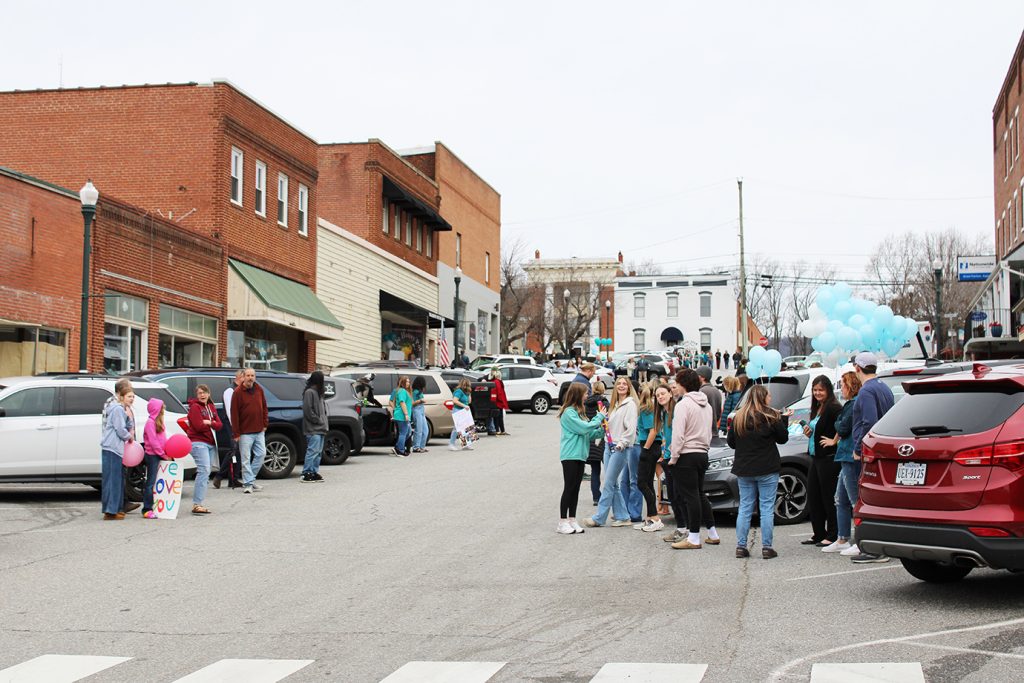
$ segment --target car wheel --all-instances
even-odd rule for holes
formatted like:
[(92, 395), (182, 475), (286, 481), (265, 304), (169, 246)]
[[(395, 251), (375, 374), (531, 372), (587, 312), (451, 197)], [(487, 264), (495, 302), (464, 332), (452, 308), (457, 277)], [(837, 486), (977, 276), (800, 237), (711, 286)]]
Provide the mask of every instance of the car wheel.
[(142, 502), (146, 479), (146, 470), (145, 465), (140, 465), (133, 467), (127, 469), (125, 485), (125, 497), (132, 502)]
[(779, 525), (796, 524), (804, 521), (808, 514), (808, 489), (806, 476), (802, 471), (792, 468), (782, 468), (780, 475), (775, 504), (775, 523)]
[(344, 463), (348, 458), (351, 453), (351, 444), (350, 440), (346, 434), (339, 430), (329, 430), (325, 436), (322, 457), (323, 464), (332, 466)]
[(550, 398), (547, 394), (541, 393), (537, 393), (531, 400), (531, 410), (534, 414), (539, 415), (546, 414), (550, 407)]
[(946, 565), (931, 561), (919, 560), (901, 559), (902, 564), (908, 573), (921, 580), (933, 583), (949, 583), (961, 580), (971, 572), (972, 568), (953, 565)]
[(434, 428), (432, 423), (428, 418), (427, 423), (427, 437), (425, 442), (429, 442), (434, 436)]
[(296, 446), (291, 439), (283, 435), (277, 433), (265, 435), (266, 455), (263, 466), (260, 471), (259, 476), (266, 479), (281, 479), (289, 476), (296, 464), (298, 459)]

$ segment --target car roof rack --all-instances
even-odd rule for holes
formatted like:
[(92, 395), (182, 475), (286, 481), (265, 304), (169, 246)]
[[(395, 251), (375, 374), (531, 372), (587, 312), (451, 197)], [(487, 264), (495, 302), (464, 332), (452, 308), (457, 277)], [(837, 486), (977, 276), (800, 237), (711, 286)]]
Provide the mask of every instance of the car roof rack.
[[(176, 372), (234, 372), (241, 368), (236, 367), (210, 366), (187, 366), (185, 367), (170, 367), (139, 370), (124, 374), (127, 376), (138, 376)], [(253, 368), (257, 374), (287, 375), (292, 374), (304, 374), (302, 373), (292, 373), (287, 371), (268, 369), (261, 369)]]
[(121, 375), (117, 375), (102, 373), (82, 373), (60, 372), (47, 372), (35, 375), (35, 377), (55, 379), (99, 379), (113, 381), (120, 379)]

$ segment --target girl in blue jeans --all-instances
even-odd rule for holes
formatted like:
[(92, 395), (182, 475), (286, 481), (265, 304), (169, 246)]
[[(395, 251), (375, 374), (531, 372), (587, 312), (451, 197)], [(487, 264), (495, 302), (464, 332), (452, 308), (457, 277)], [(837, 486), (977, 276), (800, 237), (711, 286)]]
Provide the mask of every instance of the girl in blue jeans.
[(834, 459), (841, 467), (835, 494), (835, 500), (837, 519), (837, 540), (830, 545), (822, 548), (822, 552), (831, 553), (856, 554), (860, 551), (850, 544), (853, 508), (858, 500), (858, 486), (862, 462), (854, 459), (852, 434), (853, 424), (853, 411), (861, 386), (861, 382), (855, 372), (846, 372), (841, 379), (841, 388), (845, 403), (835, 423), (836, 435), (828, 444), (837, 446)]
[(412, 452), (417, 453), (427, 452), (426, 446), (429, 428), (425, 414), (425, 404), (424, 391), (426, 387), (424, 376), (416, 376), (412, 383), (412, 398), (413, 436)]
[[(624, 376), (620, 376), (615, 382), (610, 403), (607, 421), (608, 427), (608, 437), (605, 448), (604, 467), (604, 484), (596, 513), (592, 517), (584, 519), (584, 525), (590, 527), (603, 526), (607, 521), (608, 513), (612, 512), (613, 520), (610, 526), (619, 527), (632, 525), (625, 497), (630, 490), (623, 490), (621, 479), (624, 471), (627, 471), (636, 445), (638, 415), (637, 396), (632, 383)], [(635, 484), (636, 478), (634, 474), (629, 479)]]
[(764, 385), (755, 385), (749, 389), (746, 401), (737, 414), (730, 427), (727, 438), (728, 445), (735, 450), (734, 463), (731, 471), (737, 477), (740, 495), (740, 504), (736, 525), (737, 541), (736, 558), (749, 558), (748, 544), (750, 527), (755, 501), (759, 501), (763, 559), (773, 559), (779, 554), (773, 549), (774, 507), (781, 465), (778, 445), (788, 442), (788, 419), (778, 411), (770, 407), (770, 394)]
[[(472, 389), (470, 382), (466, 377), (460, 380), (453, 395), (453, 415), (461, 410), (470, 410), (470, 396)], [(450, 438), (449, 446), (450, 450), (457, 451), (460, 447), (456, 445), (460, 440), (460, 434), (458, 430), (453, 428)], [(466, 440), (466, 448), (472, 450), (472, 441)]]
[(123, 520), (125, 515), (121, 510), (124, 494), (123, 458), (125, 445), (135, 439), (135, 427), (132, 407), (135, 397), (130, 380), (122, 379), (115, 384), (116, 400), (108, 401), (104, 408), (101, 423), (101, 462), (102, 482), (101, 491), (103, 520)]
[(393, 403), (394, 409), (393, 416), (397, 429), (397, 439), (392, 453), (399, 457), (407, 457), (409, 453), (407, 448), (412, 412), (411, 382), (408, 376), (401, 376), (393, 396)]

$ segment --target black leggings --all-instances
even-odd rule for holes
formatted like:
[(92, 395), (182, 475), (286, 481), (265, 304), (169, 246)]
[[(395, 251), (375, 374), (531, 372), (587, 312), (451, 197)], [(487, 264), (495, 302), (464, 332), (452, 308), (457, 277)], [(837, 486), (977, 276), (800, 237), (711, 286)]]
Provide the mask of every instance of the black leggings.
[(704, 478), (708, 465), (708, 453), (701, 453), (682, 453), (672, 469), (672, 473), (675, 497), (680, 507), (685, 509), (689, 529), (691, 533), (699, 533), (702, 523), (707, 529), (716, 526), (711, 505), (703, 491)]
[(646, 502), (647, 512), (648, 517), (657, 516), (657, 500), (654, 487), (655, 468), (661, 453), (661, 443), (656, 440), (650, 449), (641, 448), (638, 471), (637, 485)]
[(584, 472), (585, 460), (562, 460), (564, 487), (560, 503), (560, 519), (575, 518), (580, 488)]
[(834, 461), (833, 456), (819, 456), (812, 458), (808, 476), (808, 511), (812, 526), (812, 537), (817, 541), (827, 540), (832, 542), (838, 539), (837, 514), (835, 504), (835, 496), (841, 464)]

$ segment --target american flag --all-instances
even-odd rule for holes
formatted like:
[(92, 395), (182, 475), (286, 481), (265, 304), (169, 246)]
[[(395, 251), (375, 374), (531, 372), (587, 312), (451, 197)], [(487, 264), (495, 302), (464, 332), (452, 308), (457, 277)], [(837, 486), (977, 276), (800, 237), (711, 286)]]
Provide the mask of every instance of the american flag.
[(450, 359), (448, 346), (442, 319), (440, 329), (440, 365), (443, 367), (447, 367), (450, 363)]

